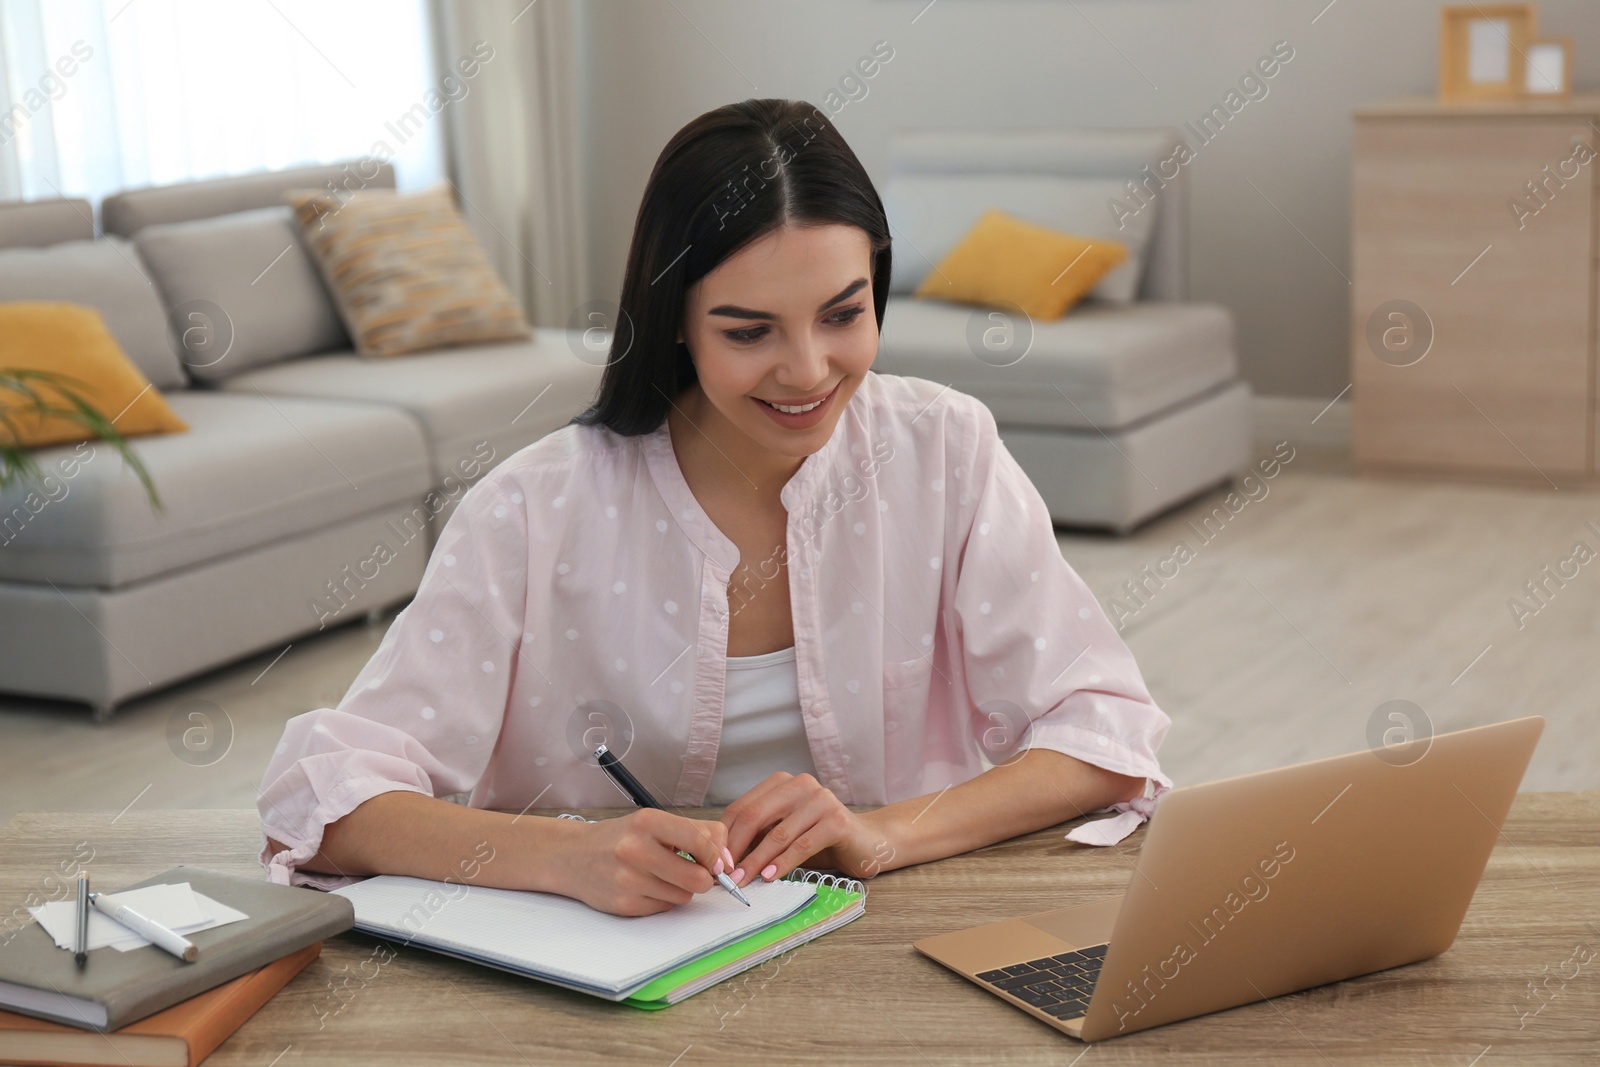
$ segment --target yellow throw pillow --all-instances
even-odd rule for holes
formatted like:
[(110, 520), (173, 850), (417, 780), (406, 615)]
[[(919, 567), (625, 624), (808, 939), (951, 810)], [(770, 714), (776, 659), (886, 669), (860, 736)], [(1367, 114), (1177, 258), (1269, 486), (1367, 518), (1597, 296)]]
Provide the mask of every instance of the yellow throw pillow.
[(447, 184), (440, 183), (418, 193), (403, 194), (390, 190), (362, 190), (342, 197), (326, 191), (292, 191), (284, 195), (294, 210), (302, 237), (322, 271), (360, 356), (387, 357), (445, 346), (531, 338), (532, 330), (519, 306), (503, 284), (457, 210)]
[(1021, 220), (993, 208), (980, 217), (973, 227), (915, 290), (914, 297), (1021, 309), (1035, 320), (1057, 320), (1108, 272), (1127, 258), (1127, 250), (1119, 241), (1079, 237)]
[[(0, 302), (0, 370), (42, 370), (76, 378), (68, 387), (103, 415), (124, 436), (187, 431), (190, 427), (179, 418), (117, 343), (96, 309), (64, 301)], [(79, 423), (57, 416), (39, 417), (26, 396), (8, 388), (0, 388), (0, 410), (6, 410), (24, 448), (94, 439), (96, 435)], [(50, 406), (73, 407), (55, 387), (29, 379), (28, 384)], [(2, 425), (0, 435), (8, 435)]]

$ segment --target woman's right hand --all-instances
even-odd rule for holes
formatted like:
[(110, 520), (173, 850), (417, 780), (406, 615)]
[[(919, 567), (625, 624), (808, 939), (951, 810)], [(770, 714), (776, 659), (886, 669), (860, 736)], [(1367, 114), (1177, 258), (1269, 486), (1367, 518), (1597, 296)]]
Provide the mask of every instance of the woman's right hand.
[[(601, 911), (624, 916), (640, 916), (658, 913), (688, 902), (695, 895), (717, 886), (714, 873), (733, 873), (731, 853), (727, 849), (727, 827), (719, 821), (694, 820), (657, 809), (644, 808), (620, 817), (579, 825), (572, 847), (562, 858), (565, 870), (560, 891)], [(697, 862), (688, 861), (676, 854), (680, 850), (692, 854)]]

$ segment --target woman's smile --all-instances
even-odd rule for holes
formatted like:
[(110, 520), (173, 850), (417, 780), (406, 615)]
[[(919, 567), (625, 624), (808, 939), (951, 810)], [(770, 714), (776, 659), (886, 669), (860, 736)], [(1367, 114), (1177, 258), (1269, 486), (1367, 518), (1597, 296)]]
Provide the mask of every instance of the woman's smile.
[(759, 398), (753, 397), (767, 414), (779, 425), (787, 429), (800, 430), (812, 428), (822, 421), (831, 407), (832, 400), (838, 389), (837, 385), (821, 398), (808, 405), (795, 406), (785, 405), (790, 410), (784, 410), (774, 406), (771, 402)]

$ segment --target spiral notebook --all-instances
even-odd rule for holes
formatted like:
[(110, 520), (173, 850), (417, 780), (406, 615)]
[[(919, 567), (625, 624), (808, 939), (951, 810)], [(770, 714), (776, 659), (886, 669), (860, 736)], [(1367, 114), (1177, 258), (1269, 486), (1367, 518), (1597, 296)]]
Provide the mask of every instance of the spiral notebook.
[(866, 890), (859, 880), (801, 869), (791, 873), (789, 878), (815, 884), (817, 893), (810, 905), (790, 918), (691, 961), (663, 975), (626, 998), (623, 1003), (646, 1009), (658, 1009), (677, 1003), (717, 983), (767, 961), (859, 917), (864, 911)]
[[(352, 901), (358, 930), (615, 1001), (645, 993), (638, 1006), (664, 1006), (852, 919), (864, 909), (864, 891), (853, 880), (846, 886), (829, 876), (801, 869), (770, 883), (758, 879), (742, 890), (751, 902), (749, 908), (718, 888), (697, 895), (689, 902), (653, 916), (618, 917), (560, 895), (436, 881), (406, 876), (379, 875), (331, 891)], [(741, 950), (690, 974), (688, 967), (736, 944)], [(828, 907), (822, 915), (813, 906), (824, 889)], [(665, 999), (690, 983), (697, 987), (673, 999)], [(680, 980), (646, 989), (667, 975)], [(770, 943), (758, 936), (771, 930)]]

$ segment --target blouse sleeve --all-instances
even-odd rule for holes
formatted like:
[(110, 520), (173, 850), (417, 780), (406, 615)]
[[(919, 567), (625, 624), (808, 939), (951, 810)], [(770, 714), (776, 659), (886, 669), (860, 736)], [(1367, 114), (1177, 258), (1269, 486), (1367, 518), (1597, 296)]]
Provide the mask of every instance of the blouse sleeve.
[(1001, 440), (990, 409), (973, 399), (975, 439), (967, 449), (978, 497), (960, 554), (953, 601), (978, 736), (999, 741), (1002, 751), (987, 753), (997, 763), (1029, 748), (1051, 749), (1122, 774), (1147, 779), (1144, 796), (1099, 810), (1120, 812), (1116, 817), (1076, 828), (1067, 836), (1086, 843), (1110, 844), (1127, 835), (1153, 812), (1155, 800), (1171, 786), (1156, 756), (1171, 721), (1154, 702), (1133, 657), (1087, 585), (1064, 559), (1044, 500)]
[[(296, 870), (320, 848), (324, 828), (377, 794), (402, 789), (436, 797), (470, 790), (481, 777), (501, 729), (521, 647), (528, 566), (527, 514), (518, 485), (502, 464), (469, 489), (441, 531), (413, 600), (399, 614), (336, 708), (312, 710), (290, 719), (264, 774), (258, 798), (263, 834), (260, 858), (271, 882), (330, 889), (352, 883), (356, 878)], [(267, 837), (288, 846), (275, 852)]]

